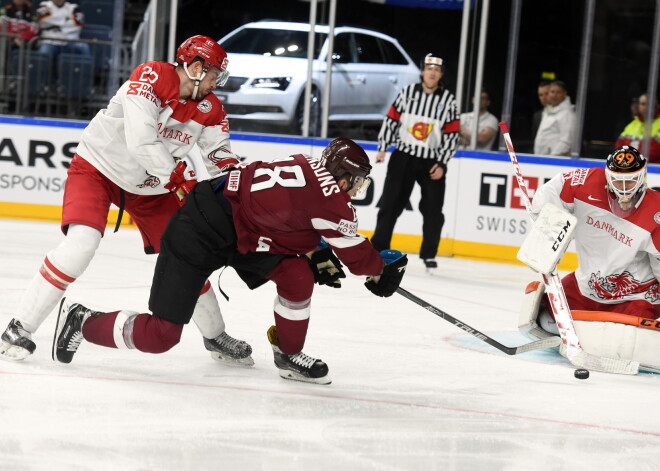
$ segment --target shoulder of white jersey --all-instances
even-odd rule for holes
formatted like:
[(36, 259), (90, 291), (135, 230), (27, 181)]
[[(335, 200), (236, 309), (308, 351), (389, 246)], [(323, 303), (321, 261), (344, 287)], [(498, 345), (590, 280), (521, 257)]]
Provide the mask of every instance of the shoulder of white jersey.
[(212, 92), (211, 92), (198, 102), (197, 103), (197, 108), (203, 116), (203, 120), (202, 124), (209, 126), (212, 125), (217, 125), (226, 119), (226, 112), (220, 99)]
[(145, 92), (151, 91), (164, 104), (171, 100), (179, 99), (180, 80), (174, 65), (166, 62), (154, 61), (150, 61), (139, 65), (133, 70), (128, 80), (129, 84), (127, 94), (136, 94), (136, 83), (144, 84), (140, 86)]

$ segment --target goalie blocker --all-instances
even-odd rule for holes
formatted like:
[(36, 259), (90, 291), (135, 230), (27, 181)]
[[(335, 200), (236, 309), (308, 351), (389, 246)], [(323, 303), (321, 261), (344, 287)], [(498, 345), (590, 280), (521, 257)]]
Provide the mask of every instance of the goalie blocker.
[[(649, 319), (614, 312), (573, 310), (571, 312), (580, 342), (585, 352), (596, 356), (631, 360), (639, 362), (641, 367), (649, 370), (660, 371), (660, 320)], [(518, 326), (520, 332), (533, 340), (546, 338), (558, 334), (554, 323), (543, 302), (545, 291), (543, 283), (536, 281), (527, 286), (519, 317)], [(561, 345), (559, 352), (566, 358), (565, 346)]]
[(561, 260), (574, 235), (577, 224), (577, 218), (567, 211), (547, 202), (543, 207), (517, 254), (517, 258), (537, 272), (544, 274), (552, 273), (556, 266)]

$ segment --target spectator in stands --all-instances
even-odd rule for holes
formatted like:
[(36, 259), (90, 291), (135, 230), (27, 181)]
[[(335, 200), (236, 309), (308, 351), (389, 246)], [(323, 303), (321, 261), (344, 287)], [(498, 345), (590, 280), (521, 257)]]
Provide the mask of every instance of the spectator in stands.
[(84, 22), (84, 15), (78, 5), (64, 0), (50, 0), (41, 2), (37, 12), (37, 21), (39, 26), (41, 39), (38, 51), (51, 57), (51, 64), (55, 62), (60, 52), (67, 52), (91, 55), (89, 44), (72, 41), (79, 39)]
[(532, 138), (534, 139), (536, 136), (542, 119), (542, 115), (545, 108), (549, 103), (548, 101), (548, 97), (551, 81), (547, 80), (542, 80), (539, 84), (537, 88), (538, 98), (542, 108), (538, 110), (533, 114), (532, 125)]
[(574, 136), (576, 125), (576, 115), (567, 90), (566, 83), (556, 80), (550, 84), (548, 96), (548, 104), (544, 109), (540, 125), (534, 141), (534, 153), (544, 155), (564, 156), (569, 155)]
[[(478, 125), (477, 129), (478, 131), (476, 145), (476, 150), (485, 151), (490, 151), (497, 135), (498, 131), (498, 119), (487, 110), (490, 104), (490, 100), (488, 92), (483, 90), (480, 97)], [(470, 144), (472, 135), (474, 115), (474, 111), (461, 114), (460, 118), (459, 147), (463, 149), (468, 148)], [(471, 102), (474, 104), (474, 97)]]
[(31, 2), (27, 0), (13, 0), (12, 2), (1, 7), (0, 8), (0, 16), (5, 16), (9, 18), (28, 21), (29, 22), (34, 20), (35, 13), (31, 5)]
[(656, 100), (651, 131), (650, 149), (644, 149), (644, 143), (645, 123), (647, 111), (647, 94), (642, 94), (638, 100), (638, 108), (637, 113), (633, 120), (624, 129), (614, 145), (615, 149), (624, 145), (636, 147), (647, 159), (650, 163), (660, 163), (660, 106)]
[(38, 34), (38, 30), (34, 22), (35, 16), (35, 12), (32, 7), (30, 1), (26, 0), (13, 0), (12, 2), (0, 7), (0, 17), (5, 17), (6, 21), (6, 29), (0, 25), (0, 31), (5, 31), (10, 34), (18, 36), (14, 41), (17, 46), (21, 46), (23, 42), (27, 42)]

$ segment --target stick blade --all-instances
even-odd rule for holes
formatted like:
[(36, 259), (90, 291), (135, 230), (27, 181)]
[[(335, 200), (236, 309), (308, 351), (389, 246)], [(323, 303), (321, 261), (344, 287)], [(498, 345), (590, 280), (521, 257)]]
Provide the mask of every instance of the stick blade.
[(640, 363), (634, 360), (618, 359), (597, 356), (589, 353), (583, 350), (576, 354), (571, 356), (567, 356), (567, 348), (565, 344), (560, 345), (560, 354), (568, 359), (574, 366), (594, 371), (617, 374), (630, 375), (635, 375), (639, 373)]
[(552, 336), (525, 344), (520, 346), (516, 347), (513, 354), (519, 354), (535, 350), (553, 348), (559, 346), (561, 343), (561, 338), (558, 336)]

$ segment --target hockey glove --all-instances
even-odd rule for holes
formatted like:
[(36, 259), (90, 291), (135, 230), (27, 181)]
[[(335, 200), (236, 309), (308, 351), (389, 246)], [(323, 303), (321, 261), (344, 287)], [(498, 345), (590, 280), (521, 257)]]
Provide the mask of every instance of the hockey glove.
[(164, 187), (171, 192), (176, 194), (180, 201), (183, 202), (192, 189), (197, 184), (197, 180), (192, 179), (190, 180), (186, 179), (185, 173), (187, 166), (186, 161), (179, 161), (170, 176), (169, 182)]
[(345, 272), (342, 269), (342, 265), (335, 255), (330, 247), (322, 240), (319, 244), (320, 250), (316, 251), (308, 258), (310, 266), (314, 275), (316, 284), (330, 286), (334, 288), (341, 288), (341, 278), (346, 278)]
[(407, 255), (395, 250), (384, 250), (380, 252), (385, 264), (381, 275), (368, 277), (365, 286), (373, 293), (378, 296), (385, 297), (391, 296), (398, 288), (405, 272), (408, 261)]

